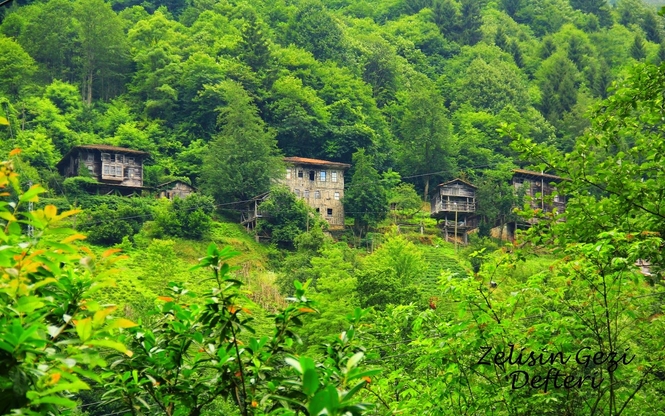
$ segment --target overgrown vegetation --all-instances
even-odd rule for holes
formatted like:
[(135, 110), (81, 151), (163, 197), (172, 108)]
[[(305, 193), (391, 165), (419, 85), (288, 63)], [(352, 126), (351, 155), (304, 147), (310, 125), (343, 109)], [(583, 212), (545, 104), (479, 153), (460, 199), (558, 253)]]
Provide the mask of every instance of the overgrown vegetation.
[[(662, 414), (665, 366), (663, 347), (663, 194), (665, 47), (663, 19), (640, 0), (421, 0), (150, 2), (87, 0), (16, 1), (0, 10), (0, 148), (12, 161), (0, 164), (0, 414), (155, 415), (372, 414), (623, 415)], [(201, 190), (185, 199), (156, 199), (148, 188), (128, 197), (101, 194), (86, 169), (77, 178), (60, 178), (55, 165), (73, 145), (103, 143), (151, 152), (142, 174), (147, 188), (178, 178)], [(288, 189), (273, 186), (284, 172), (280, 155), (320, 158), (351, 163), (345, 183), (346, 230), (329, 232), (322, 219)], [(476, 185), (478, 228), (466, 246), (444, 242), (425, 205), (437, 184), (458, 177)], [(507, 182), (517, 166), (562, 175), (557, 191), (568, 199), (565, 213), (536, 210)], [(510, 242), (491, 239), (491, 228), (520, 218), (539, 220)], [(249, 234), (237, 221), (256, 197), (263, 198), (256, 230)]]

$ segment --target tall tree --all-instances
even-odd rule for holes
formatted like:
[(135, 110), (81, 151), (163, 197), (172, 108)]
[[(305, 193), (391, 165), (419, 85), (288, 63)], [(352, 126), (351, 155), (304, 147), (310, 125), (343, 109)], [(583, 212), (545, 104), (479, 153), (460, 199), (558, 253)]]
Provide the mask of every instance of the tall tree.
[(643, 60), (646, 56), (646, 48), (644, 44), (644, 41), (638, 33), (635, 37), (630, 49), (630, 53), (633, 58), (639, 61)]
[(80, 45), (82, 94), (88, 106), (92, 103), (93, 95), (109, 98), (114, 93), (120, 92), (121, 87), (112, 82), (118, 79), (122, 80), (123, 70), (128, 58), (128, 49), (122, 27), (122, 23), (109, 4), (101, 0), (78, 0), (75, 4), (74, 15), (78, 23), (78, 41)]
[(270, 197), (260, 205), (260, 209), (268, 215), (259, 221), (259, 231), (267, 231), (270, 236), (271, 242), (285, 248), (293, 248), (296, 237), (314, 227), (315, 219), (311, 214), (311, 210), (303, 199), (298, 198), (288, 187), (282, 186), (273, 186), (270, 190)]
[(484, 0), (462, 0), (460, 13), (461, 15), (458, 28), (459, 34), (459, 42), (466, 45), (474, 45), (482, 39), (481, 25), (482, 27), (482, 16), (481, 12), (485, 2)]
[(580, 10), (586, 13), (589, 13), (597, 15), (601, 26), (610, 26), (612, 23), (612, 18), (607, 0), (570, 0), (570, 3), (573, 8)]
[(272, 180), (283, 173), (274, 133), (266, 129), (263, 121), (258, 115), (258, 111), (251, 98), (238, 82), (225, 81), (211, 88), (221, 95), (227, 106), (220, 108), (219, 123), (221, 129), (211, 144), (209, 153), (204, 157), (202, 173), (203, 188), (219, 203), (246, 200), (268, 191)]
[(657, 52), (655, 64), (659, 65), (665, 62), (665, 43), (661, 42), (658, 48), (658, 52)]
[(557, 46), (555, 41), (550, 37), (546, 37), (541, 45), (539, 53), (540, 58), (544, 60), (548, 58), (552, 55), (557, 51)]
[(551, 57), (543, 64), (540, 75), (541, 79), (540, 84), (542, 94), (540, 110), (548, 121), (553, 122), (557, 121), (565, 112), (570, 110), (577, 100), (577, 70), (574, 64), (565, 56), (558, 54)]
[(647, 40), (654, 43), (660, 43), (662, 40), (662, 25), (660, 22), (660, 20), (654, 12), (648, 9), (644, 14), (642, 27), (645, 33)]
[(495, 35), (494, 40), (494, 44), (503, 50), (506, 51), (508, 50), (508, 40), (504, 30), (502, 26), (499, 26)]
[(523, 68), (525, 64), (523, 55), (520, 47), (518, 43), (518, 42), (513, 40), (510, 44), (509, 47), (509, 51), (512, 55), (516, 66), (520, 68)]
[(36, 66), (34, 61), (23, 49), (18, 43), (11, 39), (0, 35), (0, 92), (3, 92), (13, 97), (17, 97), (23, 86), (29, 81), (31, 76), (36, 71)]
[(378, 36), (368, 39), (366, 43), (367, 51), (367, 60), (364, 66), (363, 79), (372, 86), (373, 95), (378, 107), (382, 107), (395, 98), (395, 94), (398, 88), (397, 83), (398, 70), (397, 69), (395, 52), (389, 43)]
[(353, 166), (354, 172), (351, 182), (345, 192), (344, 201), (344, 207), (348, 216), (354, 219), (354, 227), (361, 237), (368, 232), (370, 226), (374, 226), (386, 217), (387, 213), (387, 196), (379, 174), (373, 166), (371, 157), (366, 154), (364, 149), (359, 149), (353, 156)]
[(76, 82), (76, 64), (77, 46), (76, 23), (74, 16), (74, 3), (67, 0), (52, 0), (42, 4), (32, 12), (28, 14), (24, 27), (18, 39), (27, 51), (40, 65), (41, 75), (47, 82), (53, 79), (65, 80), (71, 82)]
[(456, 40), (457, 28), (459, 13), (457, 4), (452, 0), (439, 0), (434, 3), (433, 10), (433, 20), (443, 35), (450, 40)]
[(514, 20), (520, 10), (525, 6), (525, 0), (501, 0), (500, 3), (502, 7), (510, 17), (511, 16)]
[(264, 31), (264, 24), (253, 10), (250, 10), (245, 18), (246, 21), (241, 30), (242, 38), (240, 45), (242, 52), (242, 58), (254, 71), (265, 70), (271, 58), (270, 45), (269, 40)]
[(582, 70), (584, 67), (586, 58), (591, 52), (581, 37), (573, 35), (569, 40), (567, 53), (568, 59), (573, 62), (576, 66), (578, 70)]
[(290, 24), (289, 39), (297, 45), (309, 51), (319, 60), (333, 59), (339, 57), (343, 52), (343, 33), (337, 22), (333, 18), (323, 4), (318, 0), (303, 0), (298, 10)]
[(612, 82), (613, 78), (611, 70), (609, 66), (605, 60), (601, 60), (592, 82), (591, 84), (592, 88), (592, 92), (597, 96), (603, 98), (607, 98), (608, 94), (608, 89)]
[(452, 157), (454, 152), (451, 137), (451, 128), (450, 123), (446, 116), (446, 110), (439, 92), (431, 86), (421, 85), (409, 93), (399, 131), (402, 148), (399, 156), (404, 171), (416, 175), (422, 175), (423, 185), (423, 199), (428, 201), (431, 177), (441, 176), (440, 171), (452, 171), (453, 163)]

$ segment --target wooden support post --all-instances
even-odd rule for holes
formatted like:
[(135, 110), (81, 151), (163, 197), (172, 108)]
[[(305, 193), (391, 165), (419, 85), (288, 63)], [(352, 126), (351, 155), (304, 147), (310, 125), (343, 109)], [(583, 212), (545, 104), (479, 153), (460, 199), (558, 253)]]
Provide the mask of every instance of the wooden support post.
[(455, 237), (454, 235), (455, 241), (455, 251), (457, 251), (457, 229), (458, 217), (458, 213), (456, 209), (455, 214), (455, 220), (454, 231)]

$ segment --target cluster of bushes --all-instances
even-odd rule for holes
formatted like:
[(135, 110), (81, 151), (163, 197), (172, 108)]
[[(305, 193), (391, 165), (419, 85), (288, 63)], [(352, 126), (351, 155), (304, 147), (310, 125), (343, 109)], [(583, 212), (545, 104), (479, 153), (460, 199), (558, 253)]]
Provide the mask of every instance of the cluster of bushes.
[(152, 217), (152, 207), (153, 201), (147, 198), (95, 197), (91, 196), (85, 200), (89, 202), (96, 200), (99, 204), (92, 208), (83, 206), (84, 212), (81, 216), (81, 221), (77, 228), (82, 231), (86, 232), (89, 241), (94, 244), (111, 245), (121, 243), (124, 236), (131, 237), (140, 231), (144, 223)]
[(211, 197), (194, 194), (184, 199), (175, 198), (174, 202), (166, 199), (158, 200), (151, 198), (83, 195), (77, 201), (84, 211), (76, 228), (87, 233), (88, 240), (94, 244), (109, 245), (121, 243), (124, 237), (131, 238), (143, 229), (144, 225), (151, 237), (163, 237), (167, 236), (197, 239), (201, 239), (208, 233), (211, 223), (211, 216), (215, 207)]
[(155, 237), (163, 237), (168, 236), (195, 239), (200, 239), (207, 235), (210, 229), (212, 221), (211, 216), (215, 209), (215, 206), (212, 197), (196, 194), (192, 194), (184, 199), (177, 198), (172, 201), (161, 199), (154, 209), (154, 226), (151, 230)]

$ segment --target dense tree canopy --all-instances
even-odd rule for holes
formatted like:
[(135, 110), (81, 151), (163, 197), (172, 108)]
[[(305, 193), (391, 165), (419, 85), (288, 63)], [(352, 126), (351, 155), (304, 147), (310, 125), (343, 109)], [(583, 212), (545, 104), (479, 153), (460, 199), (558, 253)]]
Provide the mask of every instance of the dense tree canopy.
[[(15, 0), (0, 10), (0, 154), (18, 147), (0, 169), (0, 413), (42, 414), (135, 415), (394, 414), (599, 415), (663, 414), (665, 384), (663, 258), (665, 132), (663, 98), (665, 79), (665, 31), (654, 1), (628, 0), (219, 0)], [(91, 195), (99, 185), (84, 168), (76, 178), (61, 178), (55, 165), (74, 145), (106, 144), (146, 151), (141, 196)], [(283, 176), (282, 154), (349, 163), (342, 200), (347, 220), (343, 230), (329, 228), (292, 190), (274, 185)], [(458, 177), (475, 185), (475, 218), (458, 218), (454, 229), (477, 223), (467, 248), (449, 242), (451, 218), (435, 220), (424, 206), (438, 183)], [(561, 175), (554, 199), (566, 198), (565, 212), (535, 207), (508, 181), (518, 167)], [(173, 201), (155, 198), (155, 188), (176, 179), (196, 187), (196, 195)], [(511, 353), (553, 352), (553, 359), (531, 365), (503, 360)], [(253, 201), (263, 201), (254, 236), (238, 220)], [(528, 220), (513, 242), (498, 241), (519, 217)], [(580, 381), (572, 389), (544, 379), (554, 372)], [(240, 253), (203, 243), (201, 239), (235, 246)], [(109, 270), (119, 249), (127, 255), (117, 259), (120, 272)], [(108, 271), (119, 281), (116, 287), (102, 280)], [(626, 360), (613, 362), (606, 357), (626, 352)], [(271, 244), (255, 241), (266, 233)], [(73, 206), (84, 210), (56, 214)]]

